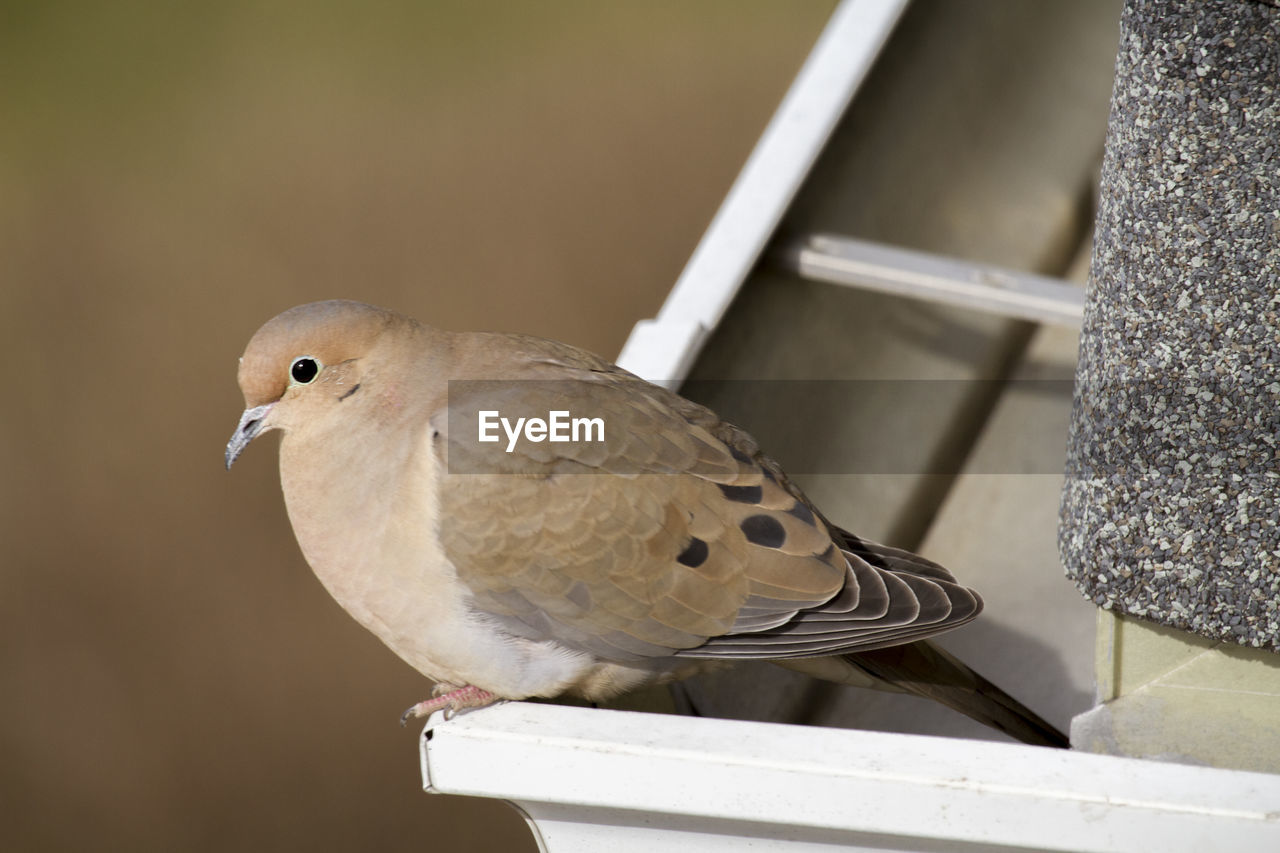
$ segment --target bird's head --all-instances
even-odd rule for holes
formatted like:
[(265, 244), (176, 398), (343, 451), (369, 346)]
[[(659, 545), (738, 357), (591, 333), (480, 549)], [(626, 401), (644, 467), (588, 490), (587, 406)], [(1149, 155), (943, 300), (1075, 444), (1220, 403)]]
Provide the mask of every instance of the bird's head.
[(406, 318), (388, 310), (348, 300), (333, 300), (296, 306), (278, 315), (261, 327), (250, 341), (240, 361), (238, 380), (247, 406), (226, 449), (225, 460), (228, 470), (254, 437), (273, 429), (288, 430), (317, 422), (362, 390), (363, 382), (378, 355), (379, 343), (390, 329), (416, 325)]

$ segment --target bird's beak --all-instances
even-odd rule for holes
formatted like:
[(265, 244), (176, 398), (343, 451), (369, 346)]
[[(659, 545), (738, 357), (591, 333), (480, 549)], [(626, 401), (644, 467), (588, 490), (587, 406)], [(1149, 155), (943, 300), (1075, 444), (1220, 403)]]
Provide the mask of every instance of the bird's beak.
[(243, 413), (238, 425), (226, 448), (225, 457), (225, 463), (228, 471), (245, 448), (262, 430), (264, 421), (274, 403), (269, 403), (264, 405), (247, 409)]

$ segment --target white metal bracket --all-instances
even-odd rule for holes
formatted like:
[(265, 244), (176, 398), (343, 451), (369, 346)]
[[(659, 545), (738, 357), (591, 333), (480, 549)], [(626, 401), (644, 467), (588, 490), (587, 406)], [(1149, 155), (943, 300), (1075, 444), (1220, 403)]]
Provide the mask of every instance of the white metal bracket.
[(1037, 322), (1079, 327), (1083, 318), (1084, 292), (1080, 286), (1058, 279), (822, 233), (786, 245), (775, 256), (782, 265), (807, 279), (880, 291), (989, 312)]

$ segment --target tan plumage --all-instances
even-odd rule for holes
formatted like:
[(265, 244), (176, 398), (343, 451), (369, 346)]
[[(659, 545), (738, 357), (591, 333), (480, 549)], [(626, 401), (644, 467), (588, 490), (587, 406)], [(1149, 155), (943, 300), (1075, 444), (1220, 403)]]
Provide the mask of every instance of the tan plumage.
[[(238, 374), (248, 407), (227, 449), (228, 468), (253, 436), (281, 429), (280, 475), (291, 521), (305, 557), (336, 600), (405, 660), (441, 685), (443, 695), (416, 710), (569, 693), (598, 701), (638, 686), (686, 676), (718, 660), (765, 658), (838, 681), (925, 693), (1030, 742), (1062, 743), (1061, 735), (959, 663), (930, 648), (904, 658), (872, 651), (923, 639), (969, 621), (981, 611), (980, 599), (939, 566), (909, 553), (864, 542), (827, 522), (749, 435), (701, 407), (583, 351), (551, 341), (515, 335), (449, 333), (358, 302), (336, 301), (299, 306), (267, 322), (249, 342)], [(542, 441), (477, 441), (483, 412), (545, 417), (552, 409), (601, 420), (604, 440)], [(919, 658), (934, 672), (917, 680), (902, 668)]]

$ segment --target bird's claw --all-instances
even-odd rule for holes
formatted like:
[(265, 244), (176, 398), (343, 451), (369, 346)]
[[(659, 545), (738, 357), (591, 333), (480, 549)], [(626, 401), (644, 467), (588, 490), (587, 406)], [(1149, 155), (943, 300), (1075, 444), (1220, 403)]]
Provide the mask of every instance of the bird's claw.
[(438, 710), (445, 710), (446, 719), (451, 719), (457, 712), (467, 709), (484, 707), (504, 700), (489, 692), (471, 685), (455, 688), (450, 685), (438, 685), (433, 691), (433, 698), (422, 701), (410, 707), (401, 715), (400, 723), (403, 728), (410, 719), (426, 717)]

